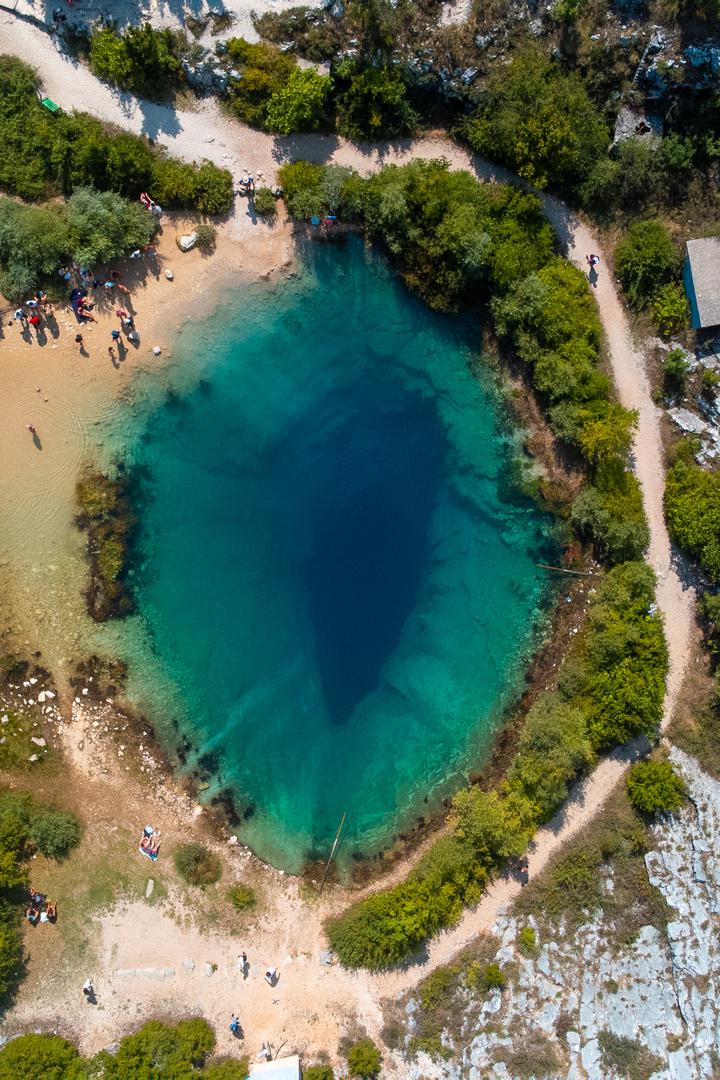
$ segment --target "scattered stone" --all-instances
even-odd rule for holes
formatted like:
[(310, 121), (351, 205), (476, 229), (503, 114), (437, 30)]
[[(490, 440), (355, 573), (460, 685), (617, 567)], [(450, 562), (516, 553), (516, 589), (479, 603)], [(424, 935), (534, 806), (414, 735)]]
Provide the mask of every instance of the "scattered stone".
[(150, 897), (154, 890), (154, 879), (149, 878), (147, 882), (145, 893), (146, 899)]
[(182, 235), (177, 238), (177, 247), (183, 252), (187, 252), (193, 249), (197, 242), (197, 233), (193, 231), (192, 233)]
[(195, 969), (195, 962), (191, 959), (185, 959), (182, 963), (184, 968), (187, 970), (192, 971)]
[(206, 962), (204, 965), (204, 973), (207, 978), (213, 975), (215, 967), (212, 963)]
[(31, 742), (36, 745), (40, 747), (44, 747), (47, 745), (45, 739), (41, 737), (31, 736)]

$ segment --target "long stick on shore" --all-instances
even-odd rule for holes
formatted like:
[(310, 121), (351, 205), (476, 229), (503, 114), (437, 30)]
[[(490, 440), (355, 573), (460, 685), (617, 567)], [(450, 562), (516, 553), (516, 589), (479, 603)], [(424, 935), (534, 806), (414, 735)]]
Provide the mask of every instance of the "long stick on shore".
[(334, 857), (335, 853), (346, 818), (348, 812), (344, 812), (332, 847), (331, 851), (319, 889), (319, 895), (321, 895), (326, 881), (330, 866)]
[(537, 563), (539, 564), (534, 564), (539, 568), (560, 572), (577, 576), (598, 576), (595, 572), (583, 571), (578, 571), (547, 564)]

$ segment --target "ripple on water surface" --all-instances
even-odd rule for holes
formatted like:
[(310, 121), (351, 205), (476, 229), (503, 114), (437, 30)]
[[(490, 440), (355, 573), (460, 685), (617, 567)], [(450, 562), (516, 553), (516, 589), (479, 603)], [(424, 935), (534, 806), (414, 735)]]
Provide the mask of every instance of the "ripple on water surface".
[(535, 565), (548, 541), (546, 520), (514, 490), (510, 478), (513, 442), (501, 423), (492, 387), (469, 372), (480, 329), (434, 315), (413, 299), (379, 260), (352, 241), (342, 248), (312, 245), (299, 275), (277, 286), (238, 291), (209, 324), (192, 328), (180, 342), (185, 387), (134, 420), (130, 455), (149, 475), (137, 553), (139, 614), (123, 631), (133, 663), (133, 694), (180, 723), (198, 761), (213, 775), (212, 787), (230, 786), (246, 815), (242, 836), (274, 864), (296, 870), (310, 851), (325, 851), (343, 812), (349, 812), (344, 853), (375, 850), (436, 800), (482, 754), (498, 716), (518, 686), (544, 601), (544, 581)]

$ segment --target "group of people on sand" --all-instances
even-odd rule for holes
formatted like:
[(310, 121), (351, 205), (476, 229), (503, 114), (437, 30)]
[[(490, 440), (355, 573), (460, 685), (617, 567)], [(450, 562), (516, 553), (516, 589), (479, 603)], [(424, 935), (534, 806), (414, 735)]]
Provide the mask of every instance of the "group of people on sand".
[(26, 912), (26, 917), (30, 924), (35, 926), (39, 923), (55, 923), (57, 918), (57, 903), (50, 900), (31, 886), (30, 889), (30, 902)]
[(15, 310), (13, 318), (8, 322), (11, 327), (16, 320), (20, 325), (24, 331), (30, 326), (36, 329), (42, 325), (43, 320), (48, 323), (55, 321), (54, 309), (43, 290), (37, 289), (32, 298), (27, 300)]

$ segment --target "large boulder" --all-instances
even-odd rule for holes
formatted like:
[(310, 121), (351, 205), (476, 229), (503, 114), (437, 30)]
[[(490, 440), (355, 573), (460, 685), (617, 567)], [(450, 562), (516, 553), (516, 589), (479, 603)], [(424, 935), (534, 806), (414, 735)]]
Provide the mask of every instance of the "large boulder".
[(192, 233), (183, 235), (177, 238), (177, 245), (182, 252), (186, 252), (189, 251), (196, 246), (197, 240), (197, 233), (193, 231)]

